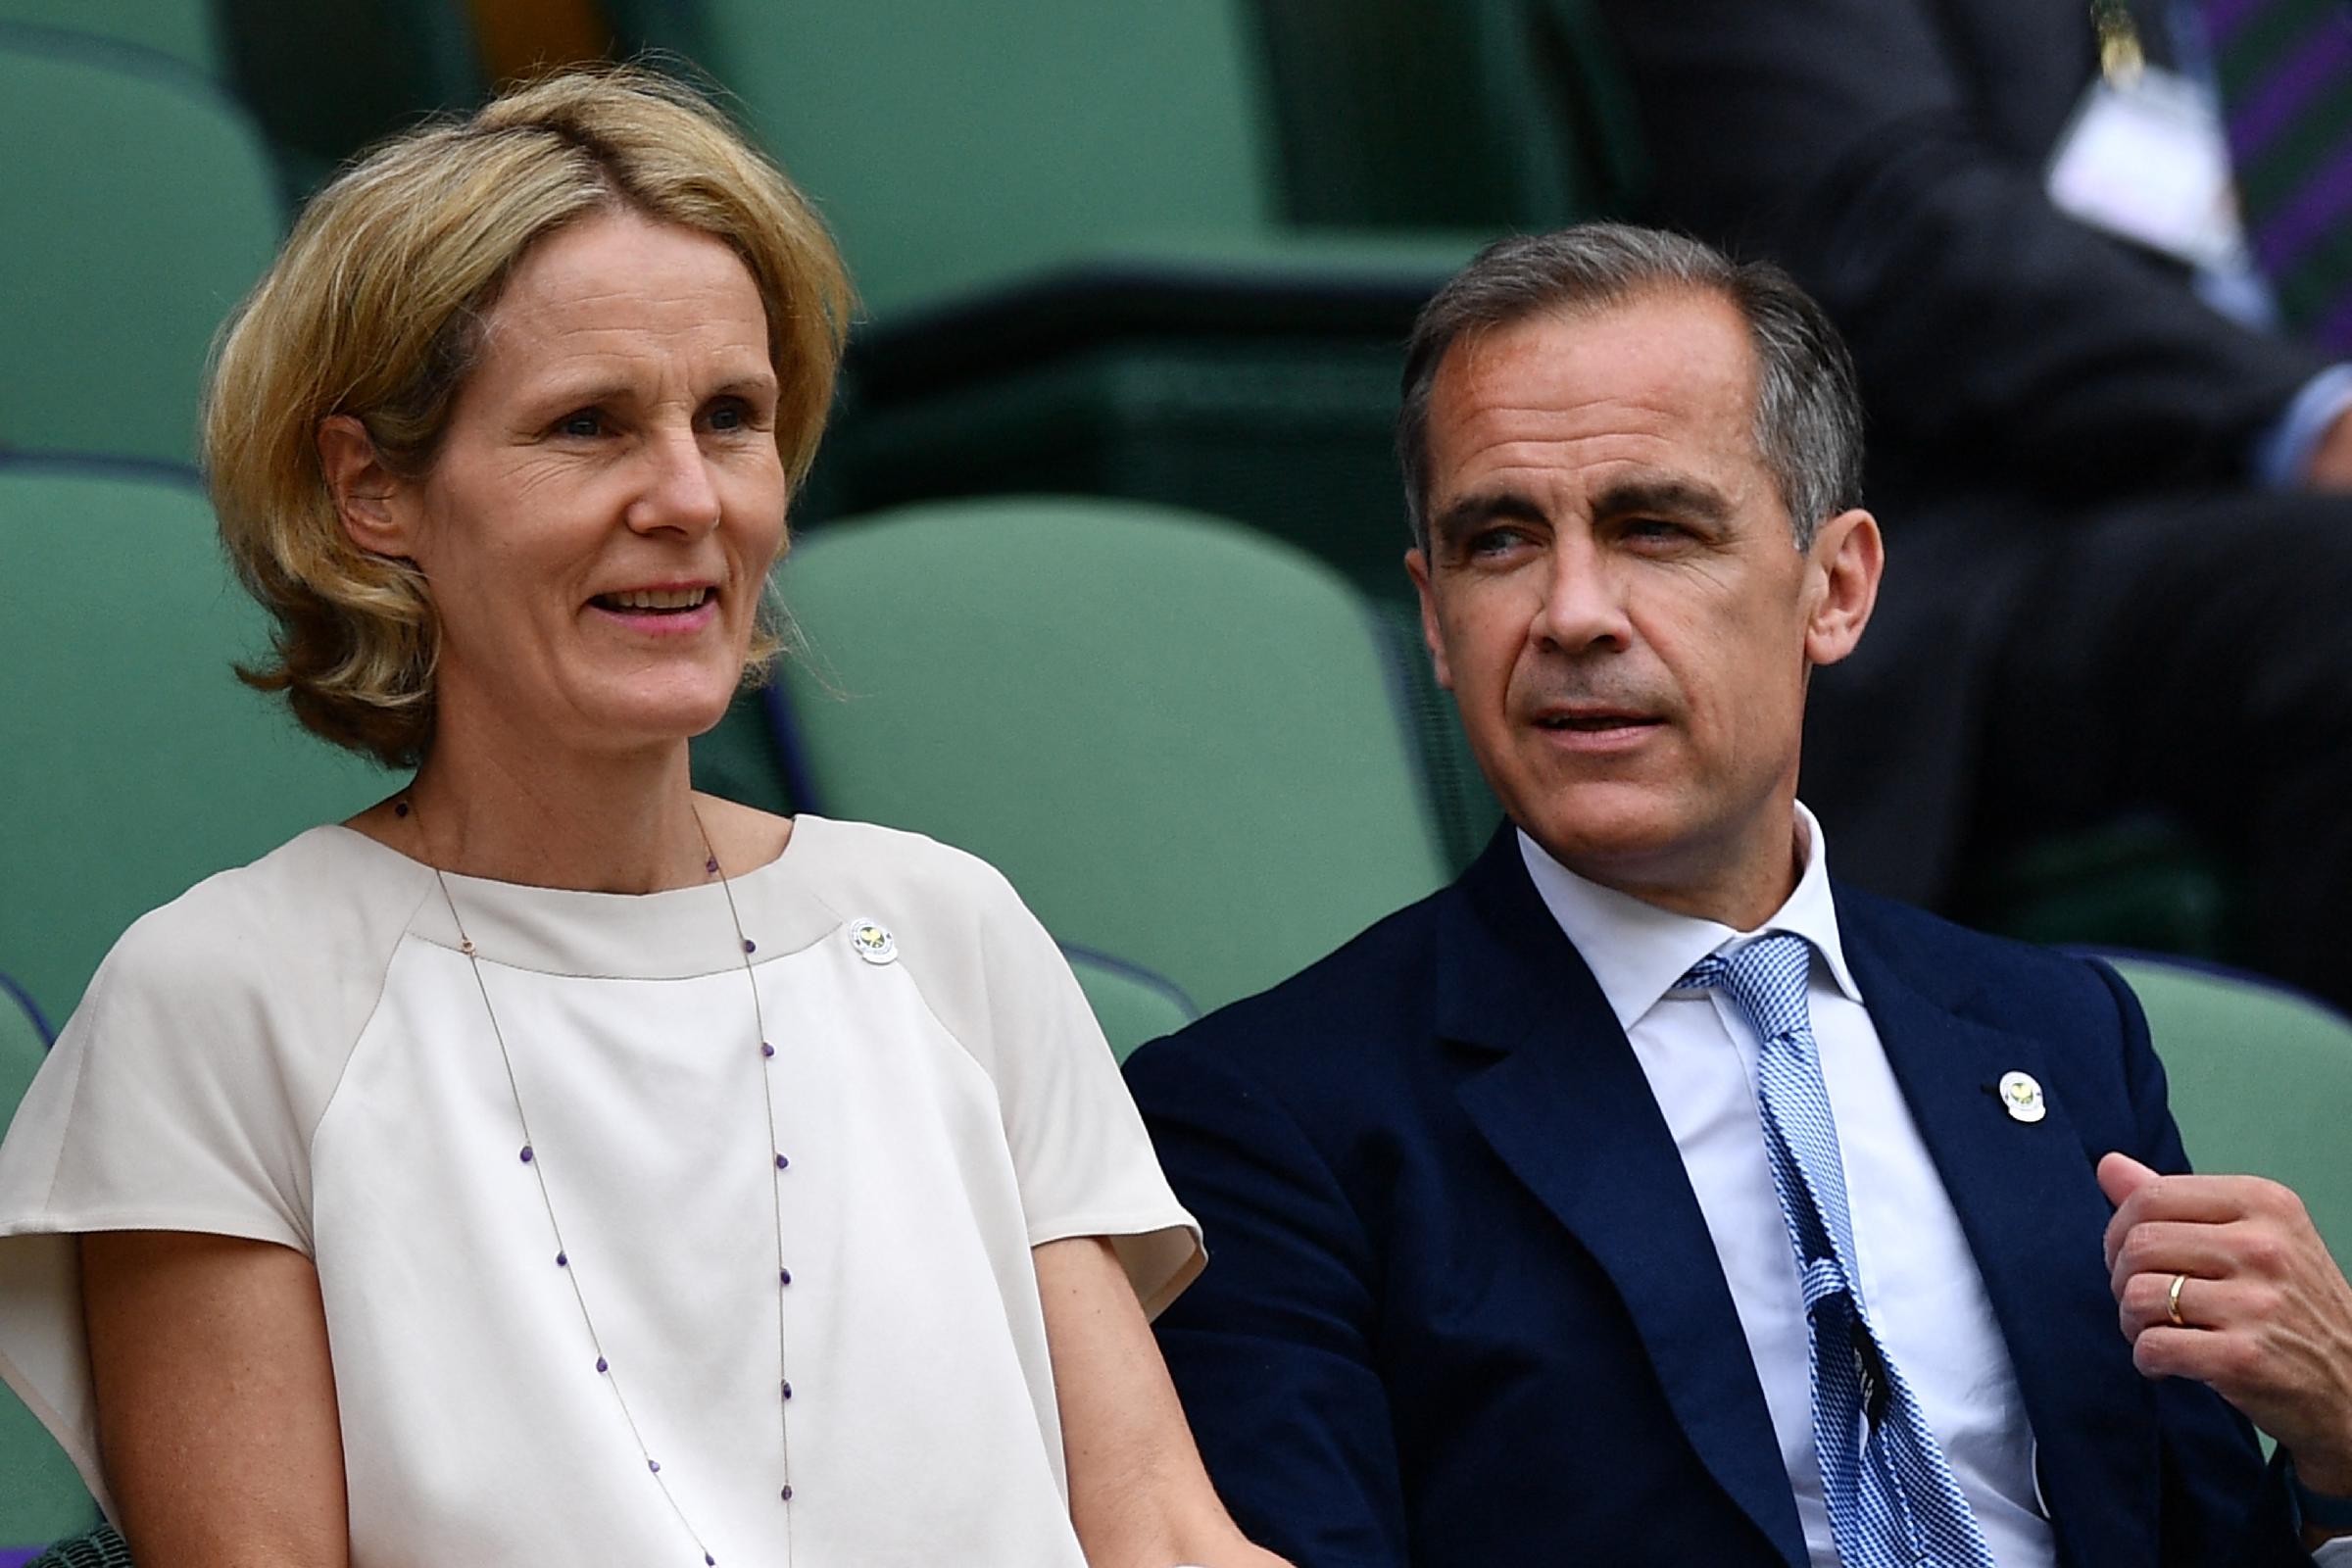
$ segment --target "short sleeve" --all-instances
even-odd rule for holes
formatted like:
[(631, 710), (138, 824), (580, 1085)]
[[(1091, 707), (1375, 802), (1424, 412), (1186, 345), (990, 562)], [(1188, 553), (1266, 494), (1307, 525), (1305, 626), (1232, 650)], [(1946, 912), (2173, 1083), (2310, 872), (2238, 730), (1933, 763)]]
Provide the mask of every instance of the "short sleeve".
[(839, 833), (840, 873), (872, 889), (881, 907), (903, 910), (921, 927), (907, 961), (931, 1007), (991, 1076), (1033, 1247), (1072, 1237), (1102, 1236), (1110, 1240), (1148, 1315), (1156, 1315), (1197, 1276), (1205, 1261), (1198, 1227), (1163, 1177), (1146, 1130), (1089, 1004), (1055, 943), (1002, 875), (978, 858), (915, 835), (853, 824), (827, 824), (829, 838)]
[(107, 956), (15, 1113), (0, 1149), (0, 1375), (61, 1441), (96, 1493), (98, 1482), (75, 1236), (96, 1231), (167, 1230), (234, 1236), (311, 1251), (309, 1141), (356, 1030), (337, 1044), (332, 1017), (347, 989), (320, 979), (344, 956), (331, 925), (316, 931), (310, 963), (274, 939), (286, 922), (257, 866), (213, 879), (134, 924)]
[(1197, 1222), (1184, 1210), (1162, 1173), (1141, 1118), (1093, 1011), (1059, 949), (1007, 886), (1002, 911), (988, 923), (990, 1030), (999, 1044), (995, 1074), (1008, 1141), (1029, 1216), (1032, 1247), (1072, 1236), (1109, 1237), (1149, 1316), (1156, 1316), (1197, 1275), (1205, 1262)]
[(109, 956), (22, 1103), (0, 1150), (0, 1235), (151, 1229), (196, 1231), (250, 1238), (309, 1250), (305, 1134), (292, 1121), (286, 1087), (268, 1048), (270, 1021), (265, 989), (242, 977), (235, 937), (179, 931), (165, 909), (135, 925)]

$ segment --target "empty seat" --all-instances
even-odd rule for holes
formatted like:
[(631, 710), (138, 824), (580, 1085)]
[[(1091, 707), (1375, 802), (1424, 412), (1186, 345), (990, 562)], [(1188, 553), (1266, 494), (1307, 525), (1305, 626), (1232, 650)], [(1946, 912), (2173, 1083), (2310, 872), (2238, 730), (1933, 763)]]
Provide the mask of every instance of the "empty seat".
[(223, 76), (224, 48), (216, 0), (0, 0), (0, 23), (41, 26), (130, 45), (164, 54), (198, 72), (218, 78)]
[(1274, 983), (1444, 880), (1444, 866), (1394, 668), (1363, 601), (1325, 566), (1246, 529), (1170, 509), (1117, 502), (1032, 498), (923, 506), (813, 532), (779, 569), (780, 592), (810, 645), (772, 690), (798, 806), (927, 832), (996, 862), (1058, 939), (1147, 964), (1206, 1009)]
[(630, 0), (619, 8), (639, 37), (682, 51), (735, 92), (756, 132), (821, 204), (866, 299), (882, 316), (1068, 263), (1116, 240), (1262, 229), (1275, 216), (1274, 164), (1262, 107), (1248, 73), (1247, 18), (1235, 0), (1163, 0), (1148, 6), (1104, 6), (1098, 0)]
[(2201, 1170), (2268, 1176), (2297, 1190), (2338, 1261), (2352, 1268), (2352, 1166), (2343, 1158), (2344, 1130), (2352, 1121), (2352, 1020), (2300, 992), (2250, 974), (2139, 956), (2112, 959), (2142, 1004), (2169, 1084), (2171, 1104), (2191, 1160)]
[(217, 328), (268, 266), (284, 220), (274, 166), (246, 114), (208, 80), (170, 60), (37, 29), (0, 25), (0, 207), (8, 231), (0, 266), (0, 451), (69, 451), (184, 462), (196, 451), (199, 395), (207, 354)]
[(0, 756), (0, 956), (45, 1014), (62, 1025), (103, 954), (130, 921), (213, 872), (251, 860), (310, 825), (346, 816), (389, 791), (392, 780), (369, 764), (300, 732), (281, 701), (243, 688), (229, 667), (266, 648), (266, 618), (234, 583), (218, 546), (210, 508), (192, 480), (95, 466), (0, 461), (0, 579), (18, 586), (0, 625), (0, 710), (9, 714), (10, 739)]
[(1110, 7), (1094, 0), (869, 0), (855, 6), (765, 0), (626, 0), (619, 10), (638, 37), (679, 49), (730, 89), (764, 143), (808, 188), (836, 231), (874, 319), (852, 339), (844, 414), (822, 468), (832, 509), (861, 511), (973, 493), (1072, 491), (1158, 501), (1245, 520), (1330, 559), (1360, 583), (1399, 595), (1402, 517), (1390, 454), (1398, 345), (1420, 304), (1476, 247), (1465, 233), (1348, 234), (1288, 226), (1256, 41), (1246, 0), (1179, 0)]

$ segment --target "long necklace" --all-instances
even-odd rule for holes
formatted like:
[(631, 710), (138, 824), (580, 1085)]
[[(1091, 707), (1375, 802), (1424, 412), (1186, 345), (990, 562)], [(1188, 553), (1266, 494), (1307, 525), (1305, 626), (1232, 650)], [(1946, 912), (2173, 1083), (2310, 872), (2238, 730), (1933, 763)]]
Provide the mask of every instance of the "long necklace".
[[(593, 1319), (577, 1267), (569, 1256), (540, 1155), (535, 1148), (515, 1069), (481, 969), (481, 961), (440, 866), (432, 868), (482, 1001), (505, 1070), (521, 1138), (518, 1160), (533, 1173), (555, 1245), (554, 1262), (568, 1281), (595, 1357), (594, 1369), (612, 1391), (617, 1408), (645, 1463), (647, 1473), (700, 1553), (706, 1568), (715, 1568), (716, 1558), (672, 1493), (660, 1460), (649, 1450)], [(717, 879), (725, 898), (753, 1005), (768, 1144), (774, 1159), (769, 1184), (776, 1251), (779, 1443), (782, 1467), (777, 1496), (784, 1506), (786, 1564), (792, 1560), (792, 1490), (788, 1411), (793, 1395), (787, 1360), (784, 1296), (793, 1278), (785, 1264), (780, 1176), (791, 1165), (777, 1139), (772, 1074), (776, 1049), (767, 1036), (753, 959), (757, 945), (745, 935), (729, 879), (723, 872), (698, 810), (688, 803), (706, 853), (705, 873)], [(395, 815), (407, 818), (415, 809), (412, 799), (404, 798), (395, 804)]]

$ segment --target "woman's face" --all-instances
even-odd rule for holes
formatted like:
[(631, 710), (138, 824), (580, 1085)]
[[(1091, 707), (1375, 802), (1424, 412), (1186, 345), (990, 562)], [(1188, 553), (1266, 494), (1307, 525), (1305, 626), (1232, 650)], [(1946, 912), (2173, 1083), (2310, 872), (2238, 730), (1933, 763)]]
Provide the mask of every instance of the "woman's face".
[(488, 317), (480, 361), (463, 389), (429, 473), (391, 498), (412, 558), (426, 575), (441, 624), (436, 745), (490, 727), (540, 751), (613, 754), (675, 742), (714, 726), (737, 690), (764, 580), (782, 543), (788, 487), (774, 437), (777, 390), (763, 304), (749, 270), (721, 240), (628, 214), (602, 214), (556, 232), (525, 255)]

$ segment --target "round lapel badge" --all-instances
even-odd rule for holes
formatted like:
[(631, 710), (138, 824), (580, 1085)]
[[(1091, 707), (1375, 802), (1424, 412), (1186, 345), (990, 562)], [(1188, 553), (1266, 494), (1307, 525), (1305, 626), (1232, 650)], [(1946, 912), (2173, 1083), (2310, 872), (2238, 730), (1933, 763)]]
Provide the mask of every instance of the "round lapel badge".
[(848, 928), (850, 943), (858, 956), (867, 962), (879, 965), (893, 962), (898, 955), (895, 937), (889, 929), (873, 919), (860, 917), (851, 921)]
[(2047, 1104), (2040, 1085), (2033, 1076), (2022, 1071), (2013, 1070), (2003, 1074), (1998, 1082), (1996, 1092), (2007, 1113), (2021, 1123), (2038, 1123), (2047, 1115)]

